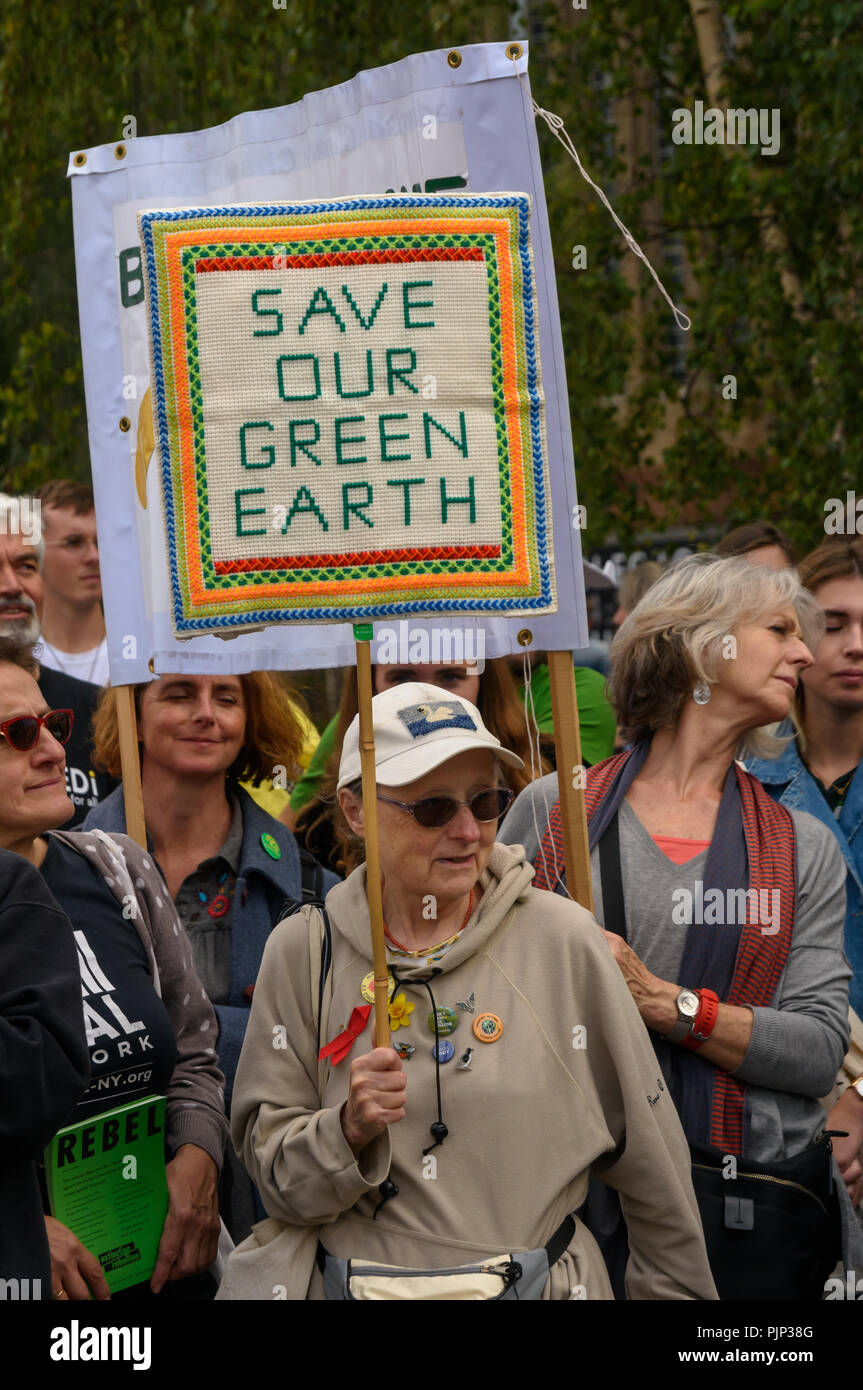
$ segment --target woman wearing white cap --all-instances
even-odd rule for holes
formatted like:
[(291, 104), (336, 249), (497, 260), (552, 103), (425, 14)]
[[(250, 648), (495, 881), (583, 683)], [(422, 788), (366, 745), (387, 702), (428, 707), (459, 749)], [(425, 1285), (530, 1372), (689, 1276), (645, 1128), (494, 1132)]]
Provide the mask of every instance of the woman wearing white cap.
[[(511, 799), (498, 765), (519, 761), (487, 731), (475, 705), (431, 686), (409, 683), (373, 698), (383, 904), (392, 987), (392, 1047), (374, 1048), (369, 1004), (372, 963), (364, 864), (327, 894), (328, 946), (318, 910), (308, 906), (275, 927), (265, 952), (234, 1090), (233, 1139), (272, 1214), (231, 1257), (219, 1298), (612, 1298), (604, 1262), (589, 1232), (571, 1216), (585, 1199), (591, 1169), (619, 1192), (630, 1224), (629, 1298), (715, 1299), (690, 1175), (688, 1150), (640, 1017), (597, 925), (584, 908), (533, 889), (522, 849), (494, 844), (497, 821)], [(354, 833), (363, 835), (357, 720), (345, 738), (339, 781), (339, 803)]]

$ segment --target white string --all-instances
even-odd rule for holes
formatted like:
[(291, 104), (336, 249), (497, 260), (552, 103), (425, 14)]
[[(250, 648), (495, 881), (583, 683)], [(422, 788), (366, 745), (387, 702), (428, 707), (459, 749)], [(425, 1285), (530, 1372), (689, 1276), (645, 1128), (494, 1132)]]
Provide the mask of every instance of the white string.
[[(549, 880), (547, 861), (543, 847), (545, 830), (550, 824), (550, 806), (542, 780), (542, 759), (540, 733), (532, 694), (532, 667), (529, 654), (526, 649), (523, 654), (524, 707), (530, 750), (531, 786), (539, 782), (545, 814), (545, 826), (541, 832), (538, 821), (535, 796), (530, 795), (530, 803), (534, 829), (545, 874), (548, 881), (560, 884), (568, 898), (574, 901), (558, 864), (554, 837), (550, 836), (554, 874)], [(535, 762), (532, 729), (536, 737), (536, 758)]]
[(522, 656), (525, 724), (530, 752), (531, 784), (542, 775), (540, 731), (536, 717), (532, 691), (532, 667), (527, 649), (523, 649)]
[(604, 192), (593, 180), (583, 167), (578, 154), (566, 129), (562, 118), (555, 114), (542, 108), (534, 99), (524, 81), (524, 75), (516, 69), (516, 73), (531, 104), (535, 115), (541, 117), (575, 163), (583, 178), (596, 192), (618, 227), (633, 254), (643, 261), (673, 313), (678, 326), (685, 332), (691, 328), (691, 319), (674, 304), (648, 259), (640, 246), (615, 212)]

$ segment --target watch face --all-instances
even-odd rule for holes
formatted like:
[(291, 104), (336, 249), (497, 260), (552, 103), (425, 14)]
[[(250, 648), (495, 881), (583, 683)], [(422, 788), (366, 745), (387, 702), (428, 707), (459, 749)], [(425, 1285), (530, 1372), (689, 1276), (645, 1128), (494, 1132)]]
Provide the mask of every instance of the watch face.
[(698, 1012), (700, 1003), (698, 996), (693, 991), (681, 991), (677, 1001), (678, 1011), (688, 1018), (694, 1019)]

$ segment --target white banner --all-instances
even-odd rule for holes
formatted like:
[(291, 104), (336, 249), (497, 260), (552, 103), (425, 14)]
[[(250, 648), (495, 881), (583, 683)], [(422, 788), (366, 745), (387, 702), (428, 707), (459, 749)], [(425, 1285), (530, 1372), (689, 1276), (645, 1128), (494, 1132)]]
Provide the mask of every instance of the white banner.
[[(70, 159), (84, 376), (112, 683), (147, 680), (150, 672), (319, 668), (354, 664), (354, 638), (350, 624), (273, 626), (231, 639), (207, 637), (176, 641), (172, 632), (159, 469), (141, 465), (149, 453), (146, 440), (138, 441), (138, 410), (149, 384), (144, 292), (136, 217), (145, 208), (314, 198), (402, 191), (526, 192), (532, 200), (541, 357), (546, 391), (558, 614), (515, 620), (454, 615), (452, 625), (489, 658), (520, 650), (515, 634), (528, 626), (534, 648), (565, 649), (586, 645), (588, 638), (567, 395), (551, 248), (536, 134), (527, 88), (527, 54), (514, 63), (501, 43), (460, 48), (460, 64), (451, 67), (447, 50), (413, 56), (277, 110), (246, 113), (217, 128), (190, 134), (148, 137), (71, 153)], [(427, 630), (430, 651), (443, 620), (410, 620), (411, 641)], [(376, 640), (391, 640), (386, 624), (375, 624)]]

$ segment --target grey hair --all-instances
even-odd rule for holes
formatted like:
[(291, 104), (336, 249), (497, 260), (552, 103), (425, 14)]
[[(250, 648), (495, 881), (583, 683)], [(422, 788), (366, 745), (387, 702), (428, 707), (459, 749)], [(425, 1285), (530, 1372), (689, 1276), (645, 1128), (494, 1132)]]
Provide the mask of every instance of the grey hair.
[[(825, 618), (816, 600), (802, 585), (794, 569), (775, 570), (742, 558), (703, 553), (676, 562), (655, 582), (622, 624), (610, 648), (611, 671), (606, 686), (624, 739), (639, 740), (662, 728), (674, 727), (696, 682), (716, 683), (725, 641), (740, 625), (755, 622), (773, 610), (795, 609), (804, 641), (813, 654), (825, 630)], [(747, 730), (737, 746), (736, 757), (777, 757), (790, 741), (771, 732), (773, 725)]]

